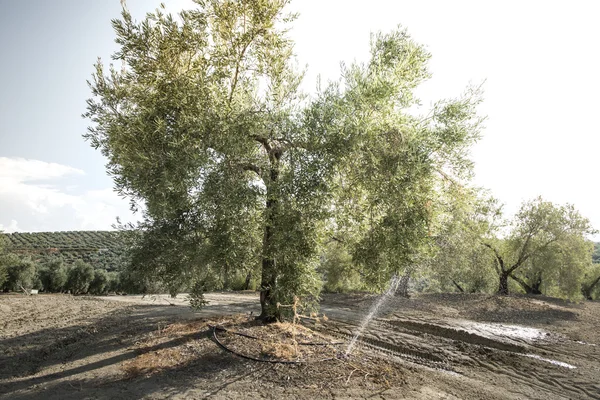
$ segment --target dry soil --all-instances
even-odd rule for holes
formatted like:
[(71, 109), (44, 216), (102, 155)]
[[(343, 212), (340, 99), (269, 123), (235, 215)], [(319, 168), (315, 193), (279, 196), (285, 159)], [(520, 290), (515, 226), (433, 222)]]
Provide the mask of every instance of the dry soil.
[[(173, 299), (166, 296), (75, 297), (64, 295), (0, 295), (0, 399), (151, 399), (252, 398), (497, 399), (600, 399), (600, 302), (572, 303), (545, 297), (536, 297), (445, 294), (390, 299), (367, 328), (356, 349), (349, 357), (344, 356), (346, 345), (377, 297), (363, 294), (324, 296), (319, 319), (304, 318), (301, 325), (279, 324), (264, 327), (252, 320), (258, 309), (258, 296), (254, 293), (214, 293), (207, 295), (210, 304), (200, 313), (187, 308), (184, 296)], [(217, 331), (218, 339), (238, 356), (218, 346), (213, 335), (213, 326), (226, 327), (230, 332)], [(238, 355), (265, 361), (284, 360), (293, 363), (283, 364), (250, 360)]]

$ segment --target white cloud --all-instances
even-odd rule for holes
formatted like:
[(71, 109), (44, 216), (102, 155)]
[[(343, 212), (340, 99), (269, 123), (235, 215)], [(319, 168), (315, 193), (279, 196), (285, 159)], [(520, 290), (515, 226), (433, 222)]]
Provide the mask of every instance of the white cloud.
[(127, 201), (121, 198), (110, 188), (88, 191), (72, 195), (73, 185), (60, 185), (60, 178), (85, 176), (84, 171), (69, 166), (29, 159), (0, 157), (0, 228), (4, 227), (5, 232), (18, 230), (33, 231), (77, 230), (110, 230), (118, 215), (127, 221), (132, 220)]
[(5, 227), (4, 225), (0, 224), (0, 232), (7, 233), (12, 233), (21, 231), (18, 226), (18, 225), (17, 221), (13, 219), (13, 220), (10, 221), (9, 225)]
[(77, 218), (81, 221), (81, 229), (86, 230), (100, 230), (109, 229), (116, 221), (116, 217), (120, 217), (123, 222), (135, 221), (130, 212), (128, 202), (122, 198), (110, 188), (100, 190), (87, 191), (81, 198), (82, 201), (77, 204), (73, 207), (75, 209)]
[(84, 171), (72, 167), (54, 163), (50, 163), (42, 161), (22, 158), (16, 158), (0, 157), (0, 179), (11, 179), (22, 182), (36, 180), (45, 180), (62, 177), (68, 175), (85, 175)]
[(14, 199), (27, 206), (35, 212), (44, 214), (49, 212), (49, 207), (60, 207), (66, 205), (72, 205), (79, 201), (77, 197), (62, 192), (53, 185), (39, 182), (57, 179), (71, 175), (85, 175), (82, 170), (59, 164), (21, 158), (14, 158), (0, 157), (0, 199), (7, 200)]

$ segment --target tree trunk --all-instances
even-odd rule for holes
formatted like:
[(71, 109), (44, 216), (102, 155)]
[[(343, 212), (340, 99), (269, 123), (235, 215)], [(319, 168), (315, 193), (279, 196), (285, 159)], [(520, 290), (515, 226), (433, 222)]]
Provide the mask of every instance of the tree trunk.
[(585, 299), (590, 301), (593, 300), (590, 288), (585, 286), (586, 285), (582, 285), (581, 292)]
[(410, 278), (410, 272), (406, 272), (400, 279), (396, 293), (396, 295), (398, 295), (402, 297), (408, 298), (410, 297), (408, 293), (408, 286)]
[(542, 293), (540, 289), (542, 282), (541, 275), (539, 276), (532, 286), (528, 285), (525, 281), (511, 273), (509, 276), (518, 283), (520, 284), (527, 294), (539, 295), (543, 294)]
[(273, 260), (263, 256), (262, 265), (261, 287), (260, 292), (261, 313), (257, 318), (265, 322), (274, 322), (277, 318), (274, 308), (272, 293), (272, 289), (275, 283), (274, 277), (275, 275), (275, 264)]
[(499, 276), (499, 286), (498, 291), (497, 293), (501, 295), (507, 295), (509, 294), (508, 287), (508, 278), (509, 274), (506, 272), (502, 272)]
[(252, 276), (252, 272), (248, 272), (248, 273), (245, 279), (244, 290), (249, 290), (251, 278)]
[(266, 322), (271, 322), (276, 319), (274, 314), (272, 294), (272, 290), (275, 284), (276, 273), (275, 268), (275, 262), (269, 253), (273, 234), (272, 229), (274, 200), (267, 200), (265, 228), (264, 232), (263, 245), (262, 270), (261, 278), (260, 293), (261, 313), (258, 318)]
[(257, 318), (265, 322), (274, 322), (278, 317), (272, 295), (272, 291), (275, 286), (277, 274), (275, 261), (271, 254), (271, 245), (273, 237), (273, 226), (275, 222), (275, 216), (277, 205), (277, 201), (272, 191), (278, 180), (279, 176), (279, 172), (276, 164), (278, 160), (274, 158), (271, 159), (270, 181), (267, 187), (267, 197), (265, 209), (265, 224), (263, 242), (262, 270), (260, 292), (261, 313)]
[(227, 263), (226, 262), (223, 271), (223, 285), (225, 290), (230, 290), (231, 288), (230, 277), (229, 264)]
[(541, 288), (542, 281), (540, 276), (534, 283), (531, 287), (531, 290), (527, 294), (542, 295)]

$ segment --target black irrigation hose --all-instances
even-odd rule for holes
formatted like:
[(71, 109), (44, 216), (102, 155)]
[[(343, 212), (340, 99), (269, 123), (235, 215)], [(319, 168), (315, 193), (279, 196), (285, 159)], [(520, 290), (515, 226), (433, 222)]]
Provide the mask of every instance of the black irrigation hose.
[[(246, 355), (233, 350), (224, 345), (219, 339), (216, 334), (217, 330), (234, 334), (252, 339), (261, 340), (257, 337), (239, 332), (230, 331), (225, 328), (214, 325), (209, 325), (210, 328), (212, 328), (213, 337), (216, 342), (222, 349), (242, 358), (254, 361), (261, 362), (277, 364), (305, 364), (309, 362), (303, 361), (281, 360), (277, 360), (261, 359)], [(336, 357), (331, 357), (327, 358), (314, 361), (312, 362), (319, 362), (330, 361), (336, 359)], [(325, 344), (311, 344), (314, 345), (327, 345)]]

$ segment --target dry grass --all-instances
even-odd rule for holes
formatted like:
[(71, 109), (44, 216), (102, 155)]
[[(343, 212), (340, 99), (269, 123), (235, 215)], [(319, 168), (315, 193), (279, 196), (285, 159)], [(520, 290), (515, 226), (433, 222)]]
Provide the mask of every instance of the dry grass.
[[(121, 367), (126, 377), (133, 378), (140, 376), (148, 376), (166, 369), (185, 366), (197, 358), (202, 347), (209, 344), (208, 337), (209, 325), (232, 325), (236, 326), (249, 323), (247, 315), (241, 315), (221, 317), (210, 320), (202, 319), (188, 322), (176, 323), (165, 326), (158, 325), (157, 330), (135, 344), (135, 350), (138, 355), (133, 359), (123, 363)], [(203, 340), (199, 340), (204, 333)]]
[[(302, 325), (284, 322), (265, 325), (257, 321), (249, 320), (247, 316), (240, 316), (217, 318), (213, 320), (201, 320), (172, 324), (164, 327), (160, 326), (143, 340), (136, 343), (135, 351), (139, 354), (133, 359), (122, 364), (122, 370), (127, 379), (142, 376), (149, 376), (162, 371), (175, 368), (183, 368), (199, 358), (205, 351), (218, 351), (216, 346), (210, 339), (209, 325), (219, 325), (227, 328), (230, 332), (219, 332), (219, 338), (230, 350), (252, 357), (267, 360), (296, 361), (306, 361), (311, 368), (318, 370), (322, 368), (339, 370), (339, 379), (350, 380), (370, 378), (384, 384), (391, 371), (387, 365), (360, 357), (355, 358), (352, 363), (320, 364), (321, 360), (335, 358), (339, 348), (333, 345), (323, 346), (303, 346), (302, 342), (331, 343), (333, 339)], [(259, 340), (237, 335), (231, 332), (238, 332), (257, 337)]]
[(289, 361), (297, 358), (298, 354), (297, 347), (293, 345), (289, 344), (281, 343), (265, 343), (261, 345), (261, 354), (263, 357)]
[(141, 354), (132, 360), (124, 363), (122, 367), (124, 373), (127, 378), (134, 378), (138, 376), (148, 376), (165, 369), (182, 366), (186, 364), (193, 359), (194, 352), (189, 351), (187, 352), (179, 347), (174, 348), (162, 349), (155, 351)]
[(152, 333), (142, 341), (136, 343), (135, 350), (138, 354), (135, 358), (122, 364), (122, 369), (127, 378), (132, 378), (143, 375), (148, 376), (165, 369), (183, 366), (187, 364), (195, 358), (197, 354), (196, 347), (198, 337), (203, 331), (207, 332), (209, 321), (203, 320), (173, 324), (162, 327), (159, 325), (156, 331)]

